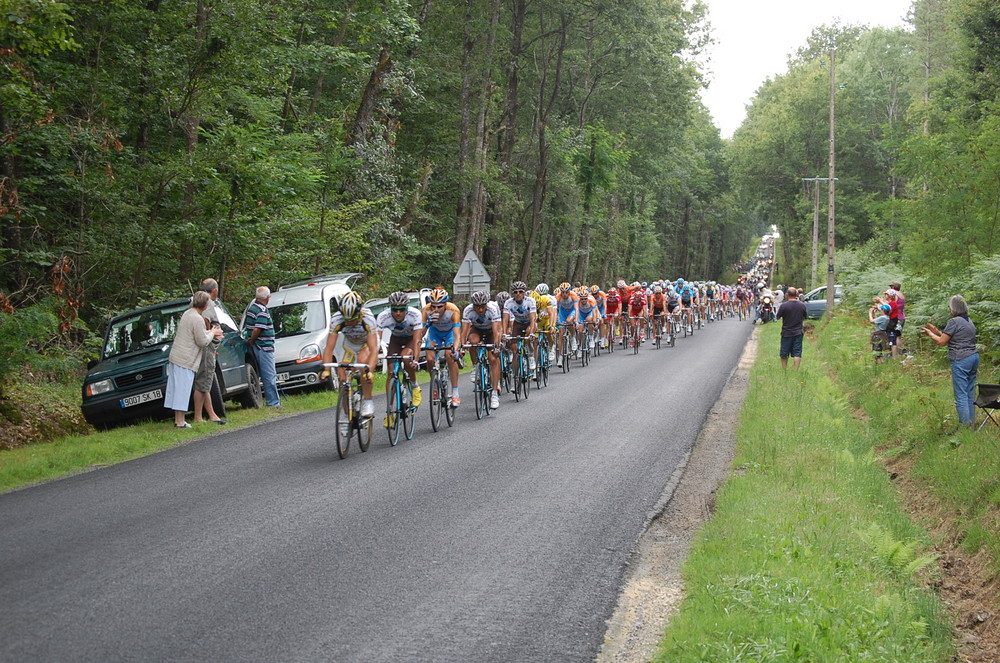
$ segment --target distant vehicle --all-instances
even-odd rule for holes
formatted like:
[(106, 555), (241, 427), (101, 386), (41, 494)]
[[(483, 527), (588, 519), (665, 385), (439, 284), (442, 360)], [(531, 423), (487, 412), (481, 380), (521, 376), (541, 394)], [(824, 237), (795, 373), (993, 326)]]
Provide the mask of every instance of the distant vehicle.
[[(268, 306), (275, 328), (275, 359), (278, 388), (285, 391), (321, 385), (322, 356), (326, 343), (330, 318), (339, 308), (340, 299), (365, 277), (362, 273), (343, 273), (328, 275), (318, 275), (283, 286), (271, 294)], [(334, 352), (335, 357), (342, 357), (343, 334)], [(328, 378), (324, 386), (333, 387), (332, 378)]]
[[(826, 311), (827, 300), (826, 296), (827, 286), (821, 286), (805, 294), (801, 299), (806, 305), (808, 318), (817, 319), (822, 318)], [(843, 285), (836, 285), (834, 300), (835, 304), (839, 304), (844, 296)]]
[[(190, 299), (179, 299), (120, 314), (111, 320), (106, 331), (100, 359), (90, 363), (82, 388), (82, 411), (86, 420), (96, 427), (103, 428), (136, 420), (172, 416), (164, 407), (169, 352), (181, 317), (190, 306)], [(214, 407), (221, 415), (223, 399), (234, 399), (246, 407), (261, 407), (263, 400), (258, 372), (249, 347), (243, 339), (237, 324), (220, 300), (215, 305), (224, 334), (223, 341), (219, 347), (216, 370), (220, 392), (212, 394)]]
[[(420, 309), (429, 301), (429, 295), (433, 289), (425, 288), (418, 291), (407, 293), (409, 298), (409, 306)], [(364, 308), (370, 309), (376, 318), (383, 311), (388, 308), (388, 298), (377, 298), (368, 300), (364, 304)], [(381, 334), (379, 341), (379, 361), (382, 365), (382, 370), (387, 371), (384, 358), (387, 353), (387, 349), (389, 340), (389, 334)]]

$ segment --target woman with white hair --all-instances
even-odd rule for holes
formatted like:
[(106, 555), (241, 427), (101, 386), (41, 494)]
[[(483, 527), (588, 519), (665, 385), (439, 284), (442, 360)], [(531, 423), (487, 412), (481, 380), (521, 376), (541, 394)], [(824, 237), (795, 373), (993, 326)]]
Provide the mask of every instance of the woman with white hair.
[(975, 421), (974, 405), (979, 361), (979, 356), (976, 345), (976, 328), (969, 318), (967, 302), (959, 295), (954, 295), (948, 300), (951, 317), (943, 331), (928, 322), (922, 329), (937, 345), (948, 347), (948, 357), (951, 362), (953, 387), (957, 411), (960, 425), (974, 427)]
[(174, 410), (174, 425), (178, 428), (190, 428), (191, 424), (185, 421), (196, 373), (201, 363), (204, 349), (215, 338), (222, 338), (223, 332), (218, 328), (206, 329), (205, 320), (202, 315), (210, 299), (209, 293), (199, 289), (192, 298), (191, 308), (187, 309), (180, 319), (168, 359), (168, 378), (164, 403), (165, 408)]

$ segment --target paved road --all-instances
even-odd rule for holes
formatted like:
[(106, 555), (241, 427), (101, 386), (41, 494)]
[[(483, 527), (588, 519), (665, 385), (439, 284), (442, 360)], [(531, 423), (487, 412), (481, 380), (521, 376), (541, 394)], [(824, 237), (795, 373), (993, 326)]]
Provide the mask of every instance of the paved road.
[(751, 324), (726, 319), (669, 348), (601, 356), (519, 403), (504, 395), (501, 410), (480, 423), (473, 416), (468, 379), (463, 375), (463, 404), (454, 428), (435, 434), (422, 411), (414, 439), (389, 448), (380, 428), (370, 451), (336, 459), (329, 412), (310, 413), (231, 432), (131, 462), (0, 496), (0, 604), (4, 609), (0, 661), (590, 661), (596, 656), (619, 590), (628, 556), (676, 465), (690, 447), (750, 334)]

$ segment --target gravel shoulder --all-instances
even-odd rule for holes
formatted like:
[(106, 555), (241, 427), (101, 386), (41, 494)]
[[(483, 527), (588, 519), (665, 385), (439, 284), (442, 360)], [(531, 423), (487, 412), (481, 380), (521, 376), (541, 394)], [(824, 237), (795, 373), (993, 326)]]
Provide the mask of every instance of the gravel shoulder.
[(599, 663), (636, 663), (652, 660), (670, 618), (677, 611), (684, 594), (681, 568), (689, 552), (694, 536), (714, 509), (716, 491), (729, 475), (735, 448), (735, 431), (743, 401), (749, 387), (749, 372), (756, 358), (758, 333), (756, 328), (721, 395), (711, 410), (694, 445), (672, 476), (630, 560), (625, 583), (608, 626), (603, 646), (595, 661)]

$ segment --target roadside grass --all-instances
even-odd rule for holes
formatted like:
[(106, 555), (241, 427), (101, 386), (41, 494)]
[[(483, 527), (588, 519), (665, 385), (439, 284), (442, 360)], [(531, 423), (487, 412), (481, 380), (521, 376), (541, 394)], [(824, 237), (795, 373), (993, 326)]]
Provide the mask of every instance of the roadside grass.
[(864, 421), (854, 416), (848, 393), (828, 376), (826, 367), (817, 359), (813, 343), (807, 343), (801, 371), (782, 372), (777, 356), (779, 325), (768, 325), (761, 329), (760, 349), (737, 431), (737, 453), (732, 476), (719, 492), (716, 511), (697, 538), (684, 569), (686, 597), (665, 633), (656, 661), (744, 661), (787, 660), (825, 661), (945, 661), (952, 655), (951, 629), (936, 597), (921, 585), (919, 574), (932, 572), (934, 557), (928, 553), (929, 537), (900, 509), (894, 489), (874, 450), (883, 440)]
[[(305, 392), (294, 392), (281, 398), (282, 409), (267, 408), (249, 409), (227, 402), (227, 425), (222, 427), (209, 423), (194, 424), (191, 429), (174, 429), (171, 419), (142, 422), (105, 431), (94, 431), (57, 437), (50, 442), (30, 444), (13, 449), (0, 450), (0, 493), (28, 485), (79, 472), (126, 461), (179, 445), (192, 442), (209, 434), (225, 432), (269, 419), (329, 408), (336, 403), (336, 393), (331, 391), (314, 390)], [(374, 394), (382, 393), (385, 387), (385, 376), (379, 372), (375, 378)], [(79, 384), (75, 388), (75, 407), (79, 407)], [(68, 387), (64, 387), (62, 397), (67, 399)], [(330, 423), (332, 435), (333, 419), (331, 415)]]
[[(937, 348), (925, 340), (918, 350), (916, 330), (904, 336), (916, 352), (907, 362), (892, 361), (876, 366), (867, 352), (868, 325), (854, 318), (839, 315), (818, 334), (818, 350), (829, 364), (837, 367), (837, 378), (849, 392), (854, 405), (864, 409), (878, 441), (879, 452), (889, 463), (902, 462), (908, 463), (910, 476), (950, 514), (949, 532), (967, 553), (986, 552), (993, 574), (1000, 573), (1000, 457), (996, 450), (1000, 440), (1000, 429), (989, 423), (979, 432), (965, 430), (953, 435), (957, 422), (946, 350)], [(999, 376), (995, 368), (980, 364), (979, 382), (996, 383)]]

